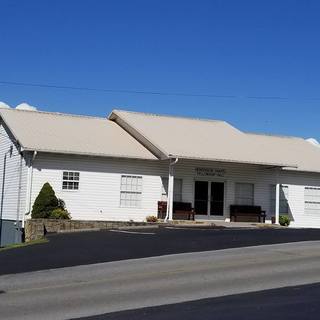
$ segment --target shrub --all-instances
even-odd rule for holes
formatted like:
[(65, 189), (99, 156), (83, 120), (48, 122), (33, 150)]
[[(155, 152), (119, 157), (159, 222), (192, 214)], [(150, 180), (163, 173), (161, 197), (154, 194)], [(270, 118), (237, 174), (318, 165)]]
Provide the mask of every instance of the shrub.
[(56, 196), (54, 191), (49, 183), (48, 182), (43, 185), (43, 186), (34, 202), (32, 210), (32, 218), (49, 218), (49, 217), (53, 210), (57, 208), (58, 206), (58, 200)]
[(49, 217), (51, 219), (70, 219), (70, 215), (69, 215), (68, 211), (60, 208), (55, 208), (57, 209), (54, 209), (51, 213)]
[(157, 217), (153, 216), (147, 216), (146, 219), (147, 222), (157, 222), (158, 218), (157, 220)]
[(58, 208), (63, 209), (61, 210), (66, 210), (65, 201), (62, 199), (58, 198)]
[(279, 218), (279, 224), (282, 226), (289, 226), (290, 222), (290, 220), (288, 216), (286, 215), (280, 215)]

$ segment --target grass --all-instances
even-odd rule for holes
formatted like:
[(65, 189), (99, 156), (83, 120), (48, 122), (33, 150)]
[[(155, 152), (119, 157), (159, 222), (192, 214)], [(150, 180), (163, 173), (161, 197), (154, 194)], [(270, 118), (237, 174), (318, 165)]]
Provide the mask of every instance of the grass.
[(49, 240), (45, 238), (41, 238), (43, 239), (40, 239), (28, 242), (13, 244), (3, 247), (0, 248), (0, 252), (12, 249), (24, 247), (32, 245), (40, 244), (49, 242)]

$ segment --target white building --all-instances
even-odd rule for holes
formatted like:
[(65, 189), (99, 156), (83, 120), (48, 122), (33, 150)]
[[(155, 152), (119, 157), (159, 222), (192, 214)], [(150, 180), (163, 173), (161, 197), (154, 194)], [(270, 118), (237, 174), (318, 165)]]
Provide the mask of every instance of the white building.
[(19, 240), (19, 227), (23, 228), (25, 219), (30, 218), (33, 203), (44, 183), (49, 182), (59, 198), (64, 199), (73, 219), (88, 220), (127, 220), (142, 221), (149, 215), (157, 215), (158, 201), (163, 200), (189, 202), (195, 209), (196, 219), (229, 220), (231, 204), (259, 205), (266, 211), (268, 222), (274, 216), (277, 222), (279, 213), (288, 214), (294, 227), (320, 227), (320, 148), (314, 140), (305, 140), (301, 138), (263, 135), (244, 133), (225, 122), (148, 114), (115, 110), (106, 118), (101, 118), (24, 110), (0, 109), (1, 122), (0, 135), (0, 176), (1, 204), (0, 213), (2, 244)]

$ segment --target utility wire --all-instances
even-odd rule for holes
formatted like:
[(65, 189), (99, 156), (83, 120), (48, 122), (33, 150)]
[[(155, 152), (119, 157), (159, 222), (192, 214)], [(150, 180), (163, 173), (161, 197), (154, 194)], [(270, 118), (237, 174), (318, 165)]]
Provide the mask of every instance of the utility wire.
[[(178, 92), (169, 92), (155, 91), (135, 90), (113, 89), (108, 89), (88, 87), (81, 87), (69, 86), (57, 85), (34, 83), (4, 81), (0, 80), (0, 84), (5, 85), (13, 86), (36, 87), (42, 88), (61, 89), (67, 90), (88, 91), (100, 92), (115, 93), (140, 94), (148, 95), (171, 96), (196, 97), (218, 98), (237, 99), (267, 100), (280, 100), (287, 101), (292, 99), (288, 97), (272, 96), (248, 96), (230, 95), (208, 94), (198, 94)], [(320, 98), (300, 98), (299, 100), (319, 101)]]

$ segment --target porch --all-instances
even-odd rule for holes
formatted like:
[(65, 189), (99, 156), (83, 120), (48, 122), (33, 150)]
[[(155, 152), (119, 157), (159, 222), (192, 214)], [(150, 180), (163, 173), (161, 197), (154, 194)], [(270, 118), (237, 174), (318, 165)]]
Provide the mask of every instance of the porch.
[(287, 200), (285, 191), (281, 185), (281, 167), (262, 165), (255, 165), (207, 161), (179, 160), (175, 159), (170, 161), (169, 168), (169, 176), (162, 178), (162, 199), (158, 203), (158, 218), (166, 220), (222, 221), (227, 222), (279, 223), (279, 217), (283, 203)]

